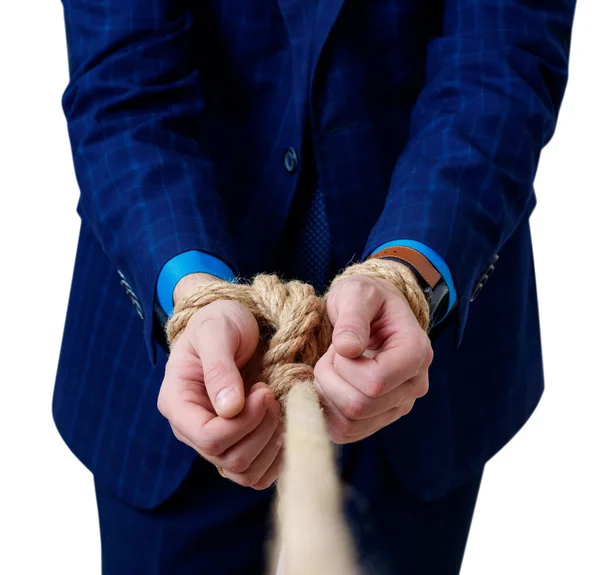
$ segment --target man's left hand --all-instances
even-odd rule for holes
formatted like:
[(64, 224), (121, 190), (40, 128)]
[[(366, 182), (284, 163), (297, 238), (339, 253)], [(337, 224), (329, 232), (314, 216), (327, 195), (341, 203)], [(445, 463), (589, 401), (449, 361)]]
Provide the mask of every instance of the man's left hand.
[(419, 325), (404, 296), (389, 281), (362, 275), (354, 275), (343, 279), (332, 288), (327, 301), (327, 312), (334, 327), (332, 345), (315, 367), (315, 382), (325, 409), (328, 430), (331, 440), (339, 444), (355, 442), (372, 434), (410, 412), (416, 399), (425, 395), (428, 390), (428, 369), (434, 356), (429, 338)]

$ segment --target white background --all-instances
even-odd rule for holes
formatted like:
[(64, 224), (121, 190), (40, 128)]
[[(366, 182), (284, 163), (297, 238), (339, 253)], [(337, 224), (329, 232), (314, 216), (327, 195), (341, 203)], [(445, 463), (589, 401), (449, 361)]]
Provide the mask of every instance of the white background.
[[(0, 14), (0, 300), (3, 309), (0, 343), (0, 574), (99, 575), (99, 536), (91, 477), (62, 443), (51, 421), (50, 403), (76, 244), (78, 221), (75, 210), (78, 195), (60, 98), (67, 81), (67, 63), (60, 1), (1, 1)], [(546, 369), (547, 391), (537, 412), (516, 439), (490, 463), (485, 476), (464, 564), (463, 575), (600, 574), (600, 458), (598, 413), (600, 378), (598, 371), (600, 316), (599, 231), (600, 157), (600, 3), (596, 0), (579, 0), (572, 44), (571, 76), (556, 135), (543, 154), (537, 180), (538, 205), (533, 221)]]

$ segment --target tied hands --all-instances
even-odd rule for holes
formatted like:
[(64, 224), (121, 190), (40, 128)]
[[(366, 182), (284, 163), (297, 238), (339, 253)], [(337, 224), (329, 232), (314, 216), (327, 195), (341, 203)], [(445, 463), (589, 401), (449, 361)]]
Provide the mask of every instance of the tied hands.
[[(260, 367), (259, 329), (253, 314), (239, 302), (217, 301), (196, 312), (172, 348), (158, 400), (158, 409), (169, 421), (176, 437), (220, 469), (227, 478), (241, 485), (262, 489), (269, 487), (279, 476), (283, 467), (283, 424), (280, 405), (264, 383), (255, 381)], [(329, 435), (332, 441), (339, 444), (354, 442), (369, 436), (410, 412), (416, 400), (428, 391), (428, 369), (434, 355), (427, 334), (422, 330), (404, 296), (387, 280), (361, 275), (355, 275), (340, 279), (330, 291), (327, 302), (327, 313), (334, 328), (331, 346), (314, 368), (315, 382), (324, 410)], [(199, 281), (214, 281), (214, 277), (203, 274), (193, 274), (180, 281), (174, 295), (176, 301), (198, 285)]]

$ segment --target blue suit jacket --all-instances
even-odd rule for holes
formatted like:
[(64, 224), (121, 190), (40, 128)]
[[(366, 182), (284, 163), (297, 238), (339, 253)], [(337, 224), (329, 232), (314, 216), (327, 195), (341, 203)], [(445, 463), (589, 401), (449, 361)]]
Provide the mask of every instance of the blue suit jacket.
[[(535, 203), (532, 185), (540, 151), (552, 135), (567, 76), (567, 55), (575, 0), (323, 0), (315, 6), (308, 1), (64, 0), (71, 80), (63, 98), (81, 196), (78, 208), (82, 223), (53, 404), (57, 428), (76, 455), (103, 481), (129, 502), (148, 508), (161, 502), (177, 487), (195, 454), (176, 440), (155, 406), (166, 358), (154, 306), (157, 277), (165, 262), (183, 251), (200, 250), (217, 256), (242, 276), (277, 269), (282, 238), (295, 216), (290, 212), (302, 170), (291, 175), (284, 167), (284, 151), (294, 147), (303, 166), (313, 162), (324, 194), (335, 263), (340, 268), (386, 242), (404, 237), (423, 243), (441, 255), (450, 267), (459, 299), (445, 331), (436, 341), (429, 394), (417, 403), (411, 414), (378, 434), (404, 486), (425, 498), (441, 495), (479, 469), (524, 423), (540, 398), (543, 385), (535, 284), (528, 219)], [(494, 274), (476, 301), (471, 298), (495, 253), (500, 255)]]

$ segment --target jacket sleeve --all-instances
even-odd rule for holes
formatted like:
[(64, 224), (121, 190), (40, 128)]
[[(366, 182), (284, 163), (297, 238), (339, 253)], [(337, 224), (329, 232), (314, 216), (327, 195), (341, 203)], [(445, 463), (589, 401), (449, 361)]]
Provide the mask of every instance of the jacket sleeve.
[(63, 107), (67, 120), (80, 194), (78, 213), (91, 227), (108, 257), (139, 299), (145, 340), (151, 361), (155, 362), (156, 342), (152, 331), (160, 328), (153, 313), (157, 278), (163, 265), (177, 254), (190, 250), (200, 250), (218, 257), (235, 270), (235, 257), (221, 202), (216, 190), (214, 170), (205, 140), (206, 105), (198, 63), (197, 30), (183, 0), (63, 0), (66, 25), (70, 80), (63, 97)]
[(421, 242), (439, 253), (450, 269), (458, 295), (457, 340), (460, 344), (469, 310), (470, 298), (481, 274), (522, 220), (528, 217), (534, 206), (533, 182), (541, 150), (554, 133), (558, 111), (566, 85), (570, 36), (575, 4), (573, 0), (445, 0), (443, 31), (428, 46), (426, 81), (412, 115), (410, 139), (395, 168), (385, 207), (369, 239), (365, 254), (378, 246), (401, 237)]

